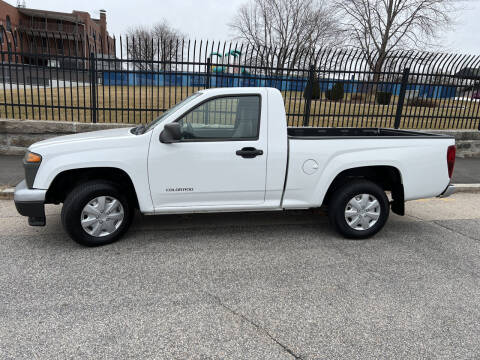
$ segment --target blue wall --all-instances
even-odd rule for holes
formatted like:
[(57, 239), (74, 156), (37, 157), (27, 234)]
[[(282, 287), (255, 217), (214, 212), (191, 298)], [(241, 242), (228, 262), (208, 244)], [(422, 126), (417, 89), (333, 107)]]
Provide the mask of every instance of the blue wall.
[[(185, 86), (206, 87), (207, 75), (204, 73), (189, 73), (169, 72), (159, 73), (137, 72), (115, 71), (103, 71), (103, 81), (104, 85), (145, 86)], [(283, 91), (303, 91), (307, 83), (307, 78), (291, 77), (269, 77), (260, 75), (236, 74), (220, 74), (212, 73), (210, 79), (210, 87), (273, 87)], [(419, 96), (429, 98), (448, 98), (455, 97), (456, 93), (456, 86), (440, 85), (407, 84), (407, 90), (414, 90), (418, 91)], [(368, 84), (357, 80), (344, 80), (344, 92), (351, 93), (365, 92), (368, 88)], [(400, 89), (400, 83), (385, 83), (378, 84), (378, 90), (391, 92), (398, 96)], [(329, 79), (319, 79), (321, 93), (329, 89), (339, 80)]]

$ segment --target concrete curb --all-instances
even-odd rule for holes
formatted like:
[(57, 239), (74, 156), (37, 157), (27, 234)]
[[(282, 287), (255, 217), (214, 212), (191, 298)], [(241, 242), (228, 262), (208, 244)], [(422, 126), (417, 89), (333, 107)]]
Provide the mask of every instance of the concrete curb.
[(14, 194), (14, 188), (6, 188), (2, 190), (0, 190), (0, 200), (13, 200)]
[[(455, 186), (455, 192), (458, 193), (462, 192), (469, 193), (475, 193), (480, 192), (480, 183), (476, 184), (454, 184)], [(13, 200), (14, 194), (14, 188), (6, 188), (2, 190), (0, 190), (0, 200)]]
[(455, 186), (455, 192), (480, 192), (480, 184), (454, 184)]

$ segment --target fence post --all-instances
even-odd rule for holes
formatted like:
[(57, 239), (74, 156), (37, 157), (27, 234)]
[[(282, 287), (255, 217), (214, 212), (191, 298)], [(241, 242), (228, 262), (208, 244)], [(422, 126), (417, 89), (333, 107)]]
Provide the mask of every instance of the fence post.
[(402, 114), (405, 96), (406, 92), (406, 88), (408, 83), (408, 79), (410, 71), (410, 68), (405, 68), (402, 75), (401, 85), (397, 107), (396, 115), (395, 117), (394, 128), (397, 129), (399, 128)]
[(207, 72), (206, 79), (206, 87), (208, 90), (211, 86), (211, 61), (210, 57), (208, 58), (207, 59), (207, 65), (206, 74)]
[(97, 82), (96, 65), (96, 61), (94, 52), (90, 52), (90, 67), (89, 71), (90, 83), (90, 103), (91, 117), (92, 123), (96, 123), (97, 121)]
[(314, 66), (310, 64), (307, 83), (305, 94), (306, 98), (305, 101), (306, 101), (305, 105), (304, 114), (303, 125), (304, 127), (309, 125), (309, 121), (311, 106), (311, 101), (313, 92), (314, 80)]

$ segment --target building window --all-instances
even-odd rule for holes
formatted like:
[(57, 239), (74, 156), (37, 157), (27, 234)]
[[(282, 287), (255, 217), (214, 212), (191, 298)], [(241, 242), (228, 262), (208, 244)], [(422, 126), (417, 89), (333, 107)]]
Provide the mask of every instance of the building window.
[(57, 49), (60, 51), (62, 51), (64, 47), (63, 46), (63, 39), (59, 39), (57, 42)]
[(3, 26), (0, 25), (0, 45), (4, 44), (3, 43), (3, 34), (4, 36), (3, 32), (4, 30)]
[(11, 32), (12, 30), (11, 25), (11, 21), (9, 16), (7, 14), (6, 19), (6, 30)]
[(57, 23), (58, 31), (63, 31), (63, 24), (61, 20), (57, 20)]
[(42, 45), (43, 49), (44, 49), (46, 50), (48, 46), (47, 45), (47, 40), (46, 38), (42, 38)]
[(8, 57), (8, 61), (11, 62), (12, 62), (12, 48), (11, 43), (7, 41), (7, 45)]

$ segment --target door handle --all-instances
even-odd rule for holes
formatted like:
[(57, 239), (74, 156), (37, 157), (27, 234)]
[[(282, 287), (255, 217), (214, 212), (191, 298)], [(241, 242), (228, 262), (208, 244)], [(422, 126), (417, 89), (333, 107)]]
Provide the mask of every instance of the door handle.
[(259, 150), (253, 147), (245, 147), (240, 150), (237, 150), (235, 154), (244, 158), (255, 158), (256, 156), (263, 155), (263, 150)]

